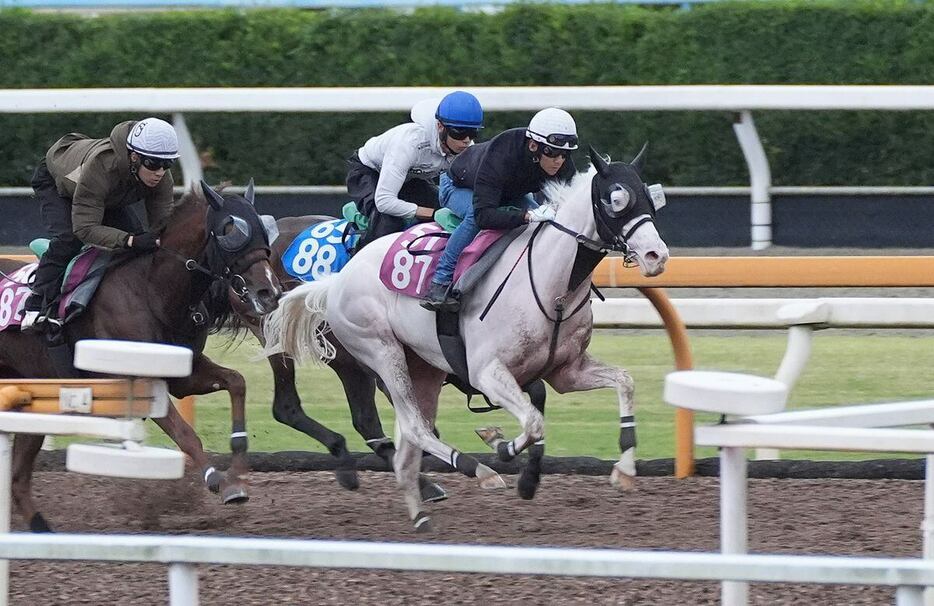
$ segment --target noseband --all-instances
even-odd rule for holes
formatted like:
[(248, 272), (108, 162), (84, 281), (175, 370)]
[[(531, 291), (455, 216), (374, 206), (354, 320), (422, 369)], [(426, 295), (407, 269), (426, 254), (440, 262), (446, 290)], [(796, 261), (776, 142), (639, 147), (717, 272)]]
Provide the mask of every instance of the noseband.
[[(231, 215), (224, 223), (233, 225), (233, 229), (229, 234), (219, 236), (212, 230), (208, 230), (208, 242), (201, 256), (206, 258), (204, 263), (163, 246), (157, 250), (163, 250), (182, 261), (188, 271), (197, 271), (212, 278), (212, 282), (224, 281), (240, 300), (245, 302), (249, 294), (246, 281), (242, 274), (258, 262), (270, 260), (271, 252), (268, 245), (253, 250), (263, 250), (265, 254), (256, 256), (252, 260), (248, 260), (242, 267), (238, 266), (245, 256), (249, 257), (250, 250), (246, 255), (238, 255), (252, 240), (252, 231), (248, 222), (240, 217)], [(212, 269), (218, 266), (222, 266), (220, 270)], [(216, 264), (215, 259), (221, 262)]]

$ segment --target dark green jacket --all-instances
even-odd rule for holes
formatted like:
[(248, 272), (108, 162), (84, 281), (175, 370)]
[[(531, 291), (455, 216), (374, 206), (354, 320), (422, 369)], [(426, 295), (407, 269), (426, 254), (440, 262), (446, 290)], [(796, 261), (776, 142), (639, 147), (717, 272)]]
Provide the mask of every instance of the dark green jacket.
[(111, 249), (125, 247), (128, 234), (122, 230), (102, 225), (105, 210), (127, 206), (142, 200), (145, 204), (151, 229), (158, 230), (162, 228), (172, 210), (174, 181), (169, 170), (155, 188), (146, 187), (131, 172), (126, 144), (127, 134), (136, 121), (128, 121), (116, 125), (107, 139), (92, 139), (80, 133), (69, 133), (57, 141), (47, 152), (46, 159), (49, 171), (55, 180), (59, 194), (72, 199), (72, 224), (74, 235), (84, 243)]

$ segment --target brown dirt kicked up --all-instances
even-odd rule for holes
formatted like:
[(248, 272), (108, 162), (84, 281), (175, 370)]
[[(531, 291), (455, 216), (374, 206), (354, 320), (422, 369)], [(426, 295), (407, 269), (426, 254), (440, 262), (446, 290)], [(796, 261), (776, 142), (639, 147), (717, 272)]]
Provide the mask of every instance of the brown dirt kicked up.
[[(511, 488), (495, 492), (481, 491), (473, 480), (454, 474), (431, 474), (449, 490), (450, 499), (430, 506), (436, 530), (428, 539), (413, 532), (391, 473), (363, 471), (358, 492), (342, 491), (328, 471), (254, 472), (250, 479), (252, 498), (245, 506), (223, 506), (193, 479), (170, 482), (116, 480), (55, 471), (36, 473), (37, 500), (53, 526), (61, 532), (187, 534), (518, 545), (620, 548), (635, 550), (717, 551), (718, 547), (718, 480), (710, 476), (678, 481), (670, 476), (639, 478), (637, 491), (622, 494), (611, 487), (605, 476), (546, 474), (534, 501), (522, 501), (515, 492), (516, 475), (504, 476)], [(718, 583), (620, 579), (605, 579), (262, 567), (203, 566), (199, 568), (201, 605), (359, 604), (392, 605), (483, 604), (541, 604), (696, 605), (719, 604)], [(749, 480), (750, 547), (752, 552), (920, 557), (924, 483), (916, 480), (872, 479), (772, 479)], [(167, 568), (161, 565), (14, 561), (11, 565), (11, 605), (103, 604), (161, 605), (168, 601)], [(892, 604), (895, 592), (889, 588), (810, 585), (753, 584), (751, 588), (751, 604), (844, 606)], [(13, 530), (26, 530), (17, 518)]]

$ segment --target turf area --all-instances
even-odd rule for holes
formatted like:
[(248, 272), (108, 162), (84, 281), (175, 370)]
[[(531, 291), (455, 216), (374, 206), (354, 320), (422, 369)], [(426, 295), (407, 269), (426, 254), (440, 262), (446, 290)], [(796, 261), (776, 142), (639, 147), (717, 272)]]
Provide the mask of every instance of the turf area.
[[(816, 334), (811, 362), (792, 394), (790, 408), (866, 403), (930, 398), (934, 391), (934, 351), (924, 333), (901, 335), (825, 331)], [(600, 359), (627, 368), (635, 379), (639, 460), (673, 457), (673, 409), (661, 400), (663, 377), (674, 367), (670, 345), (662, 331), (598, 331), (589, 350)], [(615, 395), (610, 389), (562, 395), (549, 391), (547, 410), (547, 454), (557, 456), (582, 455), (608, 459), (618, 458), (618, 409)], [(231, 348), (223, 337), (212, 337), (207, 353), (219, 363), (236, 368), (246, 377), (250, 449), (256, 451), (305, 450), (323, 452), (324, 448), (310, 438), (276, 422), (271, 416), (271, 372), (252, 337)], [(785, 348), (786, 334), (780, 331), (724, 333), (696, 332), (690, 335), (696, 368), (748, 372), (769, 376), (777, 369)], [(306, 368), (299, 370), (299, 391), (306, 410), (312, 417), (344, 435), (353, 451), (368, 450), (352, 427), (347, 406), (336, 375), (328, 368)], [(480, 415), (466, 411), (464, 396), (450, 386), (443, 389), (438, 425), (446, 441), (469, 453), (486, 449), (473, 432), (477, 426), (502, 425), (509, 436), (519, 432), (514, 419), (502, 410)], [(196, 427), (209, 451), (228, 452), (229, 401), (225, 393), (197, 398)], [(880, 458), (885, 455), (852, 453), (787, 453), (784, 458), (837, 459)], [(382, 395), (376, 397), (385, 430), (392, 434), (393, 411)], [(149, 443), (168, 445), (168, 439), (154, 425), (149, 432)], [(697, 457), (715, 456), (715, 449), (698, 449)], [(700, 415), (697, 422), (714, 422), (714, 415)]]

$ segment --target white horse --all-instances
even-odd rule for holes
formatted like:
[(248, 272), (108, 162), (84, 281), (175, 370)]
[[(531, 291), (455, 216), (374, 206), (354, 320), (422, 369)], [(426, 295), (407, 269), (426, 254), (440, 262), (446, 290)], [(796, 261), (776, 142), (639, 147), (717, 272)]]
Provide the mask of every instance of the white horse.
[[(594, 324), (589, 302), (592, 270), (608, 250), (624, 251), (629, 259), (637, 262), (643, 276), (653, 276), (663, 272), (669, 253), (654, 224), (655, 208), (648, 189), (640, 176), (644, 162), (644, 148), (631, 163), (608, 163), (591, 148), (592, 167), (566, 184), (546, 187), (545, 198), (557, 209), (555, 222), (530, 225), (504, 252), (481, 284), (461, 298), (460, 329), (465, 341), (470, 384), (517, 418), (523, 430), (513, 441), (487, 440), (514, 454), (534, 444), (533, 456), (543, 453), (544, 417), (525, 397), (520, 386), (542, 377), (559, 393), (610, 387), (616, 389), (621, 417), (620, 443), (621, 455), (610, 477), (615, 486), (630, 487), (635, 475), (635, 426), (633, 414), (633, 382), (626, 370), (601, 363), (586, 353)], [(382, 378), (395, 408), (400, 431), (394, 468), (412, 520), (418, 530), (430, 529), (429, 516), (423, 511), (417, 482), (421, 451), (427, 451), (488, 488), (505, 487), (502, 478), (489, 467), (447, 445), (433, 434), (439, 394), (447, 374), (453, 372), (439, 347), (434, 312), (423, 309), (418, 301), (383, 288), (379, 278), (380, 265), (394, 237), (383, 237), (355, 255), (342, 272), (326, 280), (299, 286), (282, 298), (278, 310), (266, 317), (267, 353), (281, 351), (301, 362), (325, 360), (333, 354), (322, 335), (329, 329), (358, 361)], [(479, 317), (504, 281), (504, 287), (484, 319)]]

